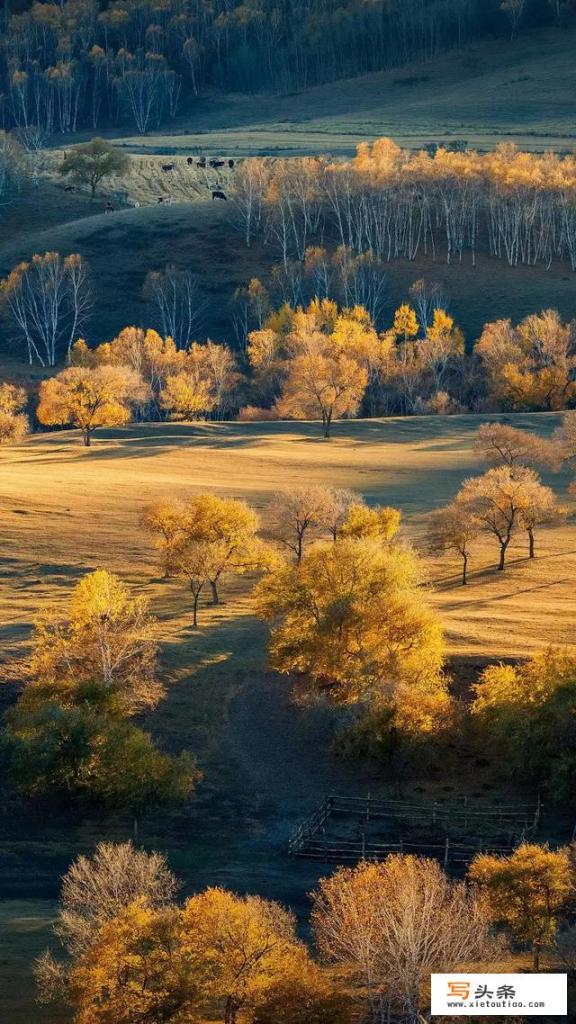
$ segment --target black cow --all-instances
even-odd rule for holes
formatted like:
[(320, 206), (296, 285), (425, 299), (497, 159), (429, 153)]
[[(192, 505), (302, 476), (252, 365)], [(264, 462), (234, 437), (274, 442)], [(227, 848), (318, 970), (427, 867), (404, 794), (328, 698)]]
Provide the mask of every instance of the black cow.
[(73, 185), (66, 185), (64, 189), (65, 193), (74, 193), (75, 191), (75, 186)]
[(206, 168), (206, 159), (205, 157), (201, 157), (198, 161), (197, 163), (197, 167), (200, 168)]
[(214, 200), (218, 199), (222, 200), (227, 201), (227, 197), (225, 193), (223, 191), (219, 190), (214, 190), (213, 188), (212, 193), (212, 199)]
[(222, 160), (213, 159), (209, 161), (209, 166), (214, 169), (220, 168), (220, 167), (224, 166), (224, 161)]
[(187, 156), (187, 165), (190, 166), (193, 164), (193, 159), (190, 155), (188, 158)]
[(234, 168), (235, 163), (234, 159), (229, 159), (228, 161), (228, 165), (230, 169)]
[(161, 204), (164, 202), (164, 198), (162, 197), (158, 197), (157, 199), (157, 203), (160, 204)]
[(161, 168), (163, 172), (169, 172), (173, 170), (174, 168), (174, 164), (172, 163), (170, 164), (163, 164), (162, 163)]

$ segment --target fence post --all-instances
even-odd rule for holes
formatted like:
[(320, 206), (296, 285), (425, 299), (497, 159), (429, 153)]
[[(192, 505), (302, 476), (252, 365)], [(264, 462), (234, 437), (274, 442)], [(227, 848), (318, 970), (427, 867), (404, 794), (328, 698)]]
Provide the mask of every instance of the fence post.
[(445, 841), (444, 864), (444, 869), (446, 870), (448, 865), (449, 857), (449, 838), (447, 835)]
[(362, 858), (363, 862), (366, 858), (366, 838), (364, 830), (362, 832), (362, 841), (361, 846)]
[(370, 791), (367, 796), (366, 809), (366, 821), (370, 821), (370, 804), (371, 796)]

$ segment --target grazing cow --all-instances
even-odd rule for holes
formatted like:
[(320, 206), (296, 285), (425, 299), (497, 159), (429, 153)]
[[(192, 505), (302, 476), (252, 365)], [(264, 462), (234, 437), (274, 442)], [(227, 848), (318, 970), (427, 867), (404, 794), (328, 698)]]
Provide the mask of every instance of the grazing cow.
[(228, 165), (230, 169), (234, 168), (235, 164), (235, 163), (234, 159), (229, 159), (228, 161)]
[(212, 189), (212, 199), (214, 200), (218, 199), (222, 200), (227, 201), (227, 197), (225, 193), (218, 189)]
[(197, 163), (197, 167), (200, 168), (206, 168), (206, 158), (204, 157), (200, 157)]
[(111, 203), (107, 203), (105, 207), (105, 213), (107, 214), (114, 211), (114, 207)]
[(174, 168), (174, 164), (172, 163), (170, 164), (163, 164), (162, 163), (161, 168), (163, 172), (169, 172), (173, 170)]
[(65, 193), (74, 193), (75, 191), (75, 186), (73, 185), (66, 185), (64, 189)]
[(193, 164), (193, 159), (190, 155), (188, 158), (187, 156), (187, 165), (190, 166)]
[(209, 161), (209, 166), (214, 169), (220, 168), (220, 167), (224, 166), (224, 161), (222, 160), (213, 159)]
[(135, 208), (140, 208), (140, 202), (138, 201), (134, 201), (132, 205), (134, 209)]
[(157, 199), (157, 203), (160, 204), (162, 204), (164, 201), (164, 197), (158, 197)]

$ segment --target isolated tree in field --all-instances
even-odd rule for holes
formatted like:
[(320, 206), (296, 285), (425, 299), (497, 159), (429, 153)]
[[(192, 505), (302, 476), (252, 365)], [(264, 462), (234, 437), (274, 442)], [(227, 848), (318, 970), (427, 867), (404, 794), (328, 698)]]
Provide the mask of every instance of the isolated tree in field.
[(298, 563), (303, 556), (305, 542), (312, 536), (316, 536), (324, 528), (330, 529), (333, 534), (338, 528), (341, 517), (345, 513), (348, 502), (347, 495), (327, 487), (311, 486), (279, 491), (274, 494), (272, 500), (272, 531), (275, 538), (293, 552)]
[(128, 367), (102, 365), (92, 369), (83, 367), (70, 367), (54, 377), (42, 382), (37, 415), (39, 422), (48, 426), (73, 426), (80, 429), (85, 446), (90, 446), (93, 432), (98, 427), (123, 425), (131, 420), (133, 406), (145, 399), (148, 391), (140, 376)]
[(211, 587), (213, 604), (219, 604), (219, 583), (224, 575), (242, 575), (266, 565), (269, 559), (266, 546), (256, 537), (259, 525), (257, 515), (246, 503), (232, 499), (223, 499), (211, 494), (200, 494), (185, 502), (165, 505), (159, 518), (155, 511), (156, 505), (145, 513), (148, 528), (159, 536), (165, 571), (187, 581), (193, 596), (193, 622), (196, 627), (200, 597), (206, 586)]
[(505, 926), (515, 941), (531, 946), (534, 970), (539, 971), (542, 948), (554, 938), (562, 918), (573, 906), (576, 891), (574, 870), (567, 849), (552, 851), (545, 845), (523, 843), (509, 856), (479, 854), (471, 862), (468, 873), (470, 881), (485, 895), (487, 911), (494, 923)]
[(549, 507), (551, 491), (540, 483), (538, 475), (530, 468), (501, 466), (489, 470), (481, 477), (471, 478), (466, 481), (457, 496), (457, 502), (489, 532), (497, 539), (500, 552), (498, 570), (504, 570), (507, 549), (513, 536), (518, 529), (524, 527), (533, 533), (537, 518)]
[(169, 264), (162, 270), (149, 272), (145, 280), (143, 291), (144, 296), (151, 304), (158, 327), (164, 337), (171, 337), (175, 341), (177, 348), (186, 350), (203, 325), (208, 300), (202, 296), (198, 280), (191, 271), (178, 269), (174, 264)]
[(24, 689), (21, 700), (28, 708), (53, 697), (66, 705), (82, 703), (82, 694), (93, 690), (93, 700), (100, 691), (99, 705), (111, 712), (132, 715), (156, 706), (164, 691), (157, 679), (157, 636), (155, 620), (149, 615), (147, 599), (133, 596), (119, 578), (105, 570), (97, 570), (86, 575), (73, 590), (67, 615), (61, 615), (54, 609), (47, 610), (36, 621), (32, 641), (32, 652), (29, 669), (33, 681)]
[(472, 544), (477, 538), (482, 528), (481, 524), (464, 503), (456, 501), (443, 508), (437, 510), (431, 514), (428, 527), (428, 539), (430, 552), (442, 554), (448, 552), (454, 552), (462, 559), (462, 584), (466, 585), (468, 581), (468, 564)]
[(9, 383), (0, 383), (0, 445), (18, 442), (25, 437), (29, 429), (29, 422), (27, 417), (22, 411), (27, 403), (27, 395), (25, 390)]
[(530, 467), (543, 466), (556, 468), (562, 459), (560, 444), (554, 441), (548, 441), (529, 431), (523, 430), (498, 422), (482, 424), (477, 433), (474, 448), (493, 466), (519, 466)]
[(343, 354), (335, 356), (319, 353), (298, 355), (291, 363), (283, 393), (276, 406), (279, 416), (300, 419), (321, 419), (325, 438), (329, 438), (333, 419), (356, 415), (368, 382), (367, 371), (354, 360)]
[(63, 176), (67, 176), (80, 185), (89, 185), (91, 198), (95, 197), (98, 186), (106, 178), (113, 176), (126, 175), (130, 164), (130, 157), (102, 138), (94, 138), (89, 142), (75, 146), (67, 152), (59, 171)]
[(541, 484), (537, 478), (526, 484), (524, 504), (520, 514), (520, 521), (528, 536), (529, 559), (535, 558), (535, 531), (539, 526), (559, 524), (567, 516), (567, 510), (559, 505), (552, 489)]
[(408, 549), (383, 546), (379, 541), (342, 539), (334, 543), (316, 543), (296, 565), (281, 564), (266, 575), (255, 590), (258, 614), (271, 624), (269, 655), (273, 667), (283, 674), (295, 674), (339, 702), (393, 702), (396, 689), (401, 682), (429, 680), (435, 688), (442, 661), (442, 637), (439, 625), (429, 608), (421, 587), (423, 575), (420, 563)]
[(364, 538), (389, 542), (395, 537), (400, 527), (401, 519), (401, 512), (393, 507), (379, 506), (369, 507), (357, 501), (348, 508), (347, 513), (338, 530), (337, 536), (341, 538), (360, 539)]
[(93, 304), (87, 265), (79, 253), (63, 257), (58, 252), (48, 252), (42, 255), (33, 255), (31, 262), (21, 262), (0, 284), (0, 299), (7, 318), (18, 339), (25, 344), (30, 366), (36, 358), (43, 366), (52, 366), (65, 355), (69, 357), (72, 345), (91, 316)]
[(489, 920), (483, 900), (468, 892), (465, 883), (450, 881), (436, 861), (411, 856), (391, 855), (381, 864), (364, 863), (355, 868), (342, 868), (330, 877), (322, 879), (314, 896), (312, 920), (316, 942), (323, 957), (342, 971), (362, 999), (370, 1021), (387, 1021), (393, 1014), (416, 1024), (429, 1006), (429, 982), (431, 973), (470, 969), (470, 963), (495, 960), (493, 944), (489, 936)]

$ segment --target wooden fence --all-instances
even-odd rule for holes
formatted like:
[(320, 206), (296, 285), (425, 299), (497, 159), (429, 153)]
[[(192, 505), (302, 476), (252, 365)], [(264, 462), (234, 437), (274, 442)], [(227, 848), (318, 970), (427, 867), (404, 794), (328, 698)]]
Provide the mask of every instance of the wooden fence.
[[(509, 805), (472, 802), (467, 800), (429, 803), (404, 800), (386, 800), (333, 795), (326, 798), (292, 833), (288, 848), (291, 855), (330, 862), (349, 863), (364, 859), (381, 860), (391, 853), (414, 853), (439, 859), (446, 866), (467, 863), (478, 851), (506, 853), (538, 828), (541, 812), (540, 800), (536, 805)], [(399, 838), (378, 835), (379, 824), (401, 834)], [(348, 824), (352, 834), (348, 836), (337, 834), (343, 823)]]

